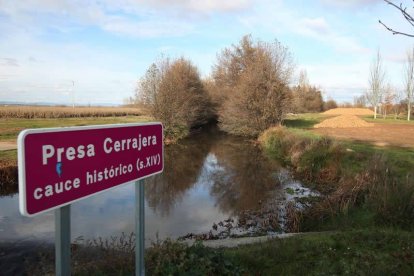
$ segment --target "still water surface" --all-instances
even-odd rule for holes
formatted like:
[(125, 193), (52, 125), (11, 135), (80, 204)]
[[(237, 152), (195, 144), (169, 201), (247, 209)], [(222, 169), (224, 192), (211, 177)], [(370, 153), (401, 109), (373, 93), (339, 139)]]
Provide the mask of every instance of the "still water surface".
[[(145, 185), (146, 211), (145, 226), (147, 244), (157, 236), (162, 239), (168, 237), (175, 238), (190, 233), (204, 233), (210, 231), (213, 224), (231, 217), (236, 217), (241, 212), (248, 210), (256, 210), (270, 197), (283, 197), (284, 186), (279, 177), (281, 168), (263, 154), (259, 147), (250, 141), (222, 134), (213, 129), (193, 136), (177, 145), (165, 147), (165, 162), (164, 173), (147, 180)], [(119, 236), (124, 232), (128, 234), (134, 230), (134, 184), (130, 183), (123, 186), (75, 203), (71, 206), (72, 239), (82, 236), (86, 239), (101, 237)], [(18, 194), (11, 196), (0, 197), (0, 241), (15, 240), (54, 241), (54, 213), (50, 212), (31, 218), (22, 217), (18, 210)]]

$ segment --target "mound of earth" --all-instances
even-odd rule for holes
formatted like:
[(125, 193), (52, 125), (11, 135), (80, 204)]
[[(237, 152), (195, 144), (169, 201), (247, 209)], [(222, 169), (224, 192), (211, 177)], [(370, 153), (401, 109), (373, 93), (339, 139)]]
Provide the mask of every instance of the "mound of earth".
[(335, 109), (331, 109), (324, 112), (321, 114), (332, 115), (355, 115), (359, 116), (366, 115), (374, 115), (374, 113), (372, 110), (365, 108), (333, 108)]
[(327, 119), (318, 124), (315, 125), (314, 128), (353, 128), (366, 127), (370, 127), (374, 125), (370, 123), (369, 123), (354, 115), (343, 115), (328, 119)]

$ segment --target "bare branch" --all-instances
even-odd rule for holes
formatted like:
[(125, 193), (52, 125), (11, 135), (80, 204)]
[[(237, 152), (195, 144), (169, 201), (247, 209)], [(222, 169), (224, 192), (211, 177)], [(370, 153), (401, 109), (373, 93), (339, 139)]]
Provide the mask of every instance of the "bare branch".
[[(402, 6), (402, 4), (401, 2), (399, 6), (388, 0), (384, 0), (385, 2), (398, 10), (399, 10), (407, 22), (413, 27), (414, 27), (414, 17), (407, 12), (407, 8)], [(394, 30), (394, 29), (388, 26), (380, 20), (379, 19), (379, 23), (382, 25), (389, 31), (394, 35), (402, 35), (410, 37), (414, 37), (414, 34), (411, 34)]]
[(393, 29), (384, 24), (380, 19), (379, 22), (382, 25), (389, 31), (394, 35), (403, 35), (409, 37), (414, 37), (414, 35), (412, 34), (410, 34), (402, 32), (396, 31)]

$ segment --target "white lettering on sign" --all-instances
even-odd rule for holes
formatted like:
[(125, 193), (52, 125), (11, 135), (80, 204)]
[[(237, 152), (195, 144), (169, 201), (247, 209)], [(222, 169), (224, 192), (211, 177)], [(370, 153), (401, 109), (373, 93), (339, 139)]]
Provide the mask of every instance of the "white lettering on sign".
[(75, 148), (76, 147), (70, 147), (66, 148), (62, 147), (55, 149), (56, 148), (52, 145), (43, 145), (42, 150), (42, 155), (43, 165), (47, 165), (48, 164), (48, 160), (53, 157), (56, 158), (56, 162), (61, 162), (62, 160), (62, 156), (66, 157), (67, 160), (71, 161), (75, 159), (81, 159), (85, 157), (85, 156), (90, 157), (96, 156), (95, 155), (95, 149), (93, 144), (90, 144), (86, 146), (86, 150), (84, 145), (80, 145)]
[(80, 186), (80, 179), (78, 178), (74, 178), (76, 179), (63, 181), (58, 182), (53, 185), (52, 184), (48, 185), (45, 186), (44, 189), (39, 187), (35, 189), (33, 195), (36, 200), (40, 200), (43, 196), (48, 197), (52, 196), (55, 194), (59, 194), (66, 191), (70, 191), (73, 188), (79, 188)]
[(121, 176), (128, 173), (132, 173), (134, 168), (132, 164), (124, 165), (122, 163), (117, 166), (111, 166), (110, 168), (106, 168), (102, 170), (93, 170), (93, 172), (86, 172), (86, 184), (88, 185), (94, 183), (100, 182), (103, 180), (107, 180), (116, 177)]
[(108, 154), (112, 152), (112, 151), (117, 152), (133, 149), (141, 150), (141, 148), (153, 145), (157, 145), (157, 140), (156, 136), (150, 136), (142, 137), (140, 133), (138, 137), (139, 138), (131, 138), (113, 141), (110, 137), (108, 137), (104, 140), (103, 147), (104, 151)]

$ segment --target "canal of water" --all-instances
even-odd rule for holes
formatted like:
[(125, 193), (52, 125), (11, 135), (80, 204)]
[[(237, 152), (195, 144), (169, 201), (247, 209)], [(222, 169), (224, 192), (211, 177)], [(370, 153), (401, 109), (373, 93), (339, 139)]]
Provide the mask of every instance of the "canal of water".
[[(146, 180), (145, 187), (145, 220), (146, 242), (148, 246), (157, 236), (161, 239), (183, 237), (190, 233), (196, 235), (202, 234), (218, 237), (226, 237), (230, 236), (283, 231), (284, 216), (284, 206), (287, 200), (314, 194), (292, 178), (287, 171), (265, 156), (258, 145), (245, 139), (227, 135), (212, 129), (192, 136), (178, 144), (165, 147), (165, 162), (164, 173)], [(71, 207), (72, 239), (79, 237), (90, 239), (101, 237), (119, 236), (123, 233), (131, 233), (134, 229), (134, 184), (130, 183), (120, 187), (75, 203)], [(18, 210), (18, 194), (0, 197), (0, 242), (9, 241), (54, 241), (54, 213), (50, 212), (31, 218), (21, 216)]]

